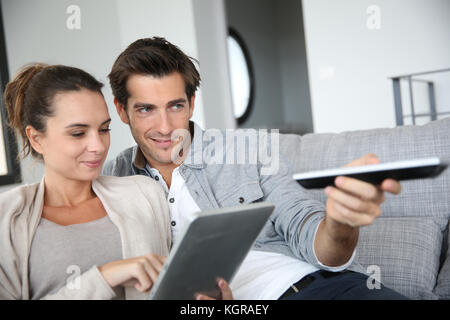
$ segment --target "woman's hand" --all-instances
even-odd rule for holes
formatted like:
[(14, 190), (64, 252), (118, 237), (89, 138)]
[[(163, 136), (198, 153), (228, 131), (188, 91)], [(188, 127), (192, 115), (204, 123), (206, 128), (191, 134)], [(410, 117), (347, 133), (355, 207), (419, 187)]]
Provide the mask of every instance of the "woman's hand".
[[(220, 289), (221, 293), (221, 300), (233, 300), (232, 292), (227, 282), (223, 279), (218, 279), (218, 285)], [(215, 299), (210, 297), (202, 294), (197, 294), (196, 297), (197, 300), (217, 300)]]
[(143, 292), (149, 291), (155, 282), (159, 274), (166, 259), (166, 257), (152, 254), (142, 256), (123, 260), (114, 261), (101, 266), (98, 268), (105, 280), (111, 287), (115, 287), (119, 285), (126, 287), (135, 287), (138, 291)]

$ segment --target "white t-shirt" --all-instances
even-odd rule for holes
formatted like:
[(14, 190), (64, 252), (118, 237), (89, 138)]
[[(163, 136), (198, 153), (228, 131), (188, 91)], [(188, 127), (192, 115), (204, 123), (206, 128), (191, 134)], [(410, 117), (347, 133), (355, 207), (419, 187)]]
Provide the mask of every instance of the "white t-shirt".
[[(234, 299), (241, 300), (274, 300), (279, 298), (290, 286), (309, 274), (319, 269), (306, 262), (278, 253), (255, 250), (250, 251), (230, 284), (233, 294)], [(158, 170), (151, 168), (150, 170), (155, 179), (160, 182), (166, 192), (171, 215), (172, 241), (176, 241), (180, 233), (188, 224), (195, 213), (201, 211), (189, 191), (184, 180), (180, 174), (177, 167), (172, 173), (171, 185), (170, 190)], [(345, 265), (331, 268), (327, 267), (330, 271), (341, 271), (347, 268), (353, 260), (355, 253), (353, 251), (353, 255)]]

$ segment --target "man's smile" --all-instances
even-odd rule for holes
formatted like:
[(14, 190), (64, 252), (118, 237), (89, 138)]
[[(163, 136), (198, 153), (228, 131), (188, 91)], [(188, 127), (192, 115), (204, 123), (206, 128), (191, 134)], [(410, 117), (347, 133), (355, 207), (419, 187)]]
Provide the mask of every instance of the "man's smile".
[(163, 148), (167, 148), (171, 146), (172, 142), (172, 140), (170, 139), (154, 138), (150, 138), (158, 147)]

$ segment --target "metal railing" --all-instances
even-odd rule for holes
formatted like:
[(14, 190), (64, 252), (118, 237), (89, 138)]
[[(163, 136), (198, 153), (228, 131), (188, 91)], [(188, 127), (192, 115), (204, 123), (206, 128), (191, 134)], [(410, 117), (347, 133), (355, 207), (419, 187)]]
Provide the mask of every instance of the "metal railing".
[[(446, 112), (438, 112), (436, 107), (435, 88), (434, 82), (430, 80), (420, 79), (415, 77), (435, 74), (437, 73), (450, 72), (450, 68), (448, 69), (443, 69), (431, 71), (417, 73), (391, 77), (393, 84), (394, 101), (397, 126), (403, 126), (405, 118), (411, 117), (412, 123), (414, 126), (416, 123), (416, 118), (419, 117), (429, 116), (432, 121), (437, 120), (438, 116), (446, 115), (450, 115), (450, 111)], [(413, 82), (418, 82), (425, 83), (428, 88), (428, 92), (429, 112), (421, 113), (416, 112), (414, 103)], [(402, 102), (401, 81), (407, 81), (410, 104), (410, 115), (404, 115)]]

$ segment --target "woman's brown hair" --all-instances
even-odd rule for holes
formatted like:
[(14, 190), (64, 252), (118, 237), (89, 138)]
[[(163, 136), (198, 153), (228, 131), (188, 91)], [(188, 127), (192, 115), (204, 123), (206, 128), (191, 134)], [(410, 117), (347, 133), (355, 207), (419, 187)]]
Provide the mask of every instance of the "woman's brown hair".
[(9, 84), (8, 82), (3, 96), (9, 119), (8, 125), (19, 133), (23, 142), (22, 156), (25, 157), (31, 153), (34, 157), (42, 158), (32, 147), (26, 135), (26, 127), (29, 125), (40, 132), (45, 133), (46, 131), (47, 118), (52, 116), (54, 113), (53, 101), (56, 94), (64, 92), (75, 91), (86, 89), (102, 94), (101, 89), (103, 85), (88, 73), (80, 69), (62, 65), (49, 65), (37, 63), (23, 67)]

